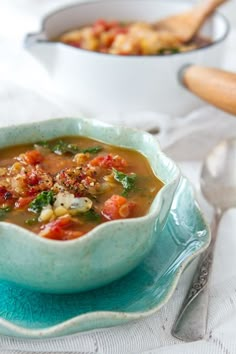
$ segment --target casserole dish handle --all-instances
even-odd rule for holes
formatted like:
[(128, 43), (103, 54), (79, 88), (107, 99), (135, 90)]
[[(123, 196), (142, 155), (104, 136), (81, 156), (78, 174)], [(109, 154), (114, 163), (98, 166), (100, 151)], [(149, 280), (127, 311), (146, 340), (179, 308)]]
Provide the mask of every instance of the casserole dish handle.
[(188, 64), (181, 68), (179, 74), (179, 78), (182, 84), (186, 88), (194, 94), (200, 98), (222, 110), (236, 116), (236, 73), (234, 73), (220, 69), (205, 67), (196, 65)]
[[(183, 86), (196, 96), (214, 106), (226, 112), (236, 116), (236, 73), (234, 73), (220, 69), (212, 68), (190, 64), (187, 64), (180, 69), (178, 76), (181, 85)], [(163, 148), (165, 148), (173, 144), (178, 139), (185, 136), (189, 131), (185, 126), (186, 120), (181, 117), (174, 117), (174, 119), (170, 116), (166, 116), (164, 120), (162, 117), (155, 119), (156, 124), (158, 128), (158, 140), (159, 140)], [(171, 135), (170, 133), (178, 129), (178, 134)], [(149, 133), (157, 134), (155, 131), (149, 130)], [(188, 119), (188, 124), (190, 119), (196, 119), (190, 116)]]

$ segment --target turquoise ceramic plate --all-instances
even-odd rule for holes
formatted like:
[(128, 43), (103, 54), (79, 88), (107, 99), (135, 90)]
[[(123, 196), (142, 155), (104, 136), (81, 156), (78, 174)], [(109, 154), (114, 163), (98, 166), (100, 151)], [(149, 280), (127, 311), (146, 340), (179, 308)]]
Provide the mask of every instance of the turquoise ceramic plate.
[(102, 288), (84, 293), (68, 295), (56, 295), (42, 294), (15, 287), (6, 282), (0, 282), (0, 333), (6, 335), (35, 338), (60, 336), (93, 329), (123, 324), (133, 320), (143, 318), (159, 310), (168, 300), (173, 293), (180, 276), (187, 264), (208, 246), (210, 240), (209, 229), (195, 201), (192, 188), (187, 180), (183, 178), (177, 190), (165, 228), (159, 237), (159, 241), (150, 254), (141, 265), (125, 277)]

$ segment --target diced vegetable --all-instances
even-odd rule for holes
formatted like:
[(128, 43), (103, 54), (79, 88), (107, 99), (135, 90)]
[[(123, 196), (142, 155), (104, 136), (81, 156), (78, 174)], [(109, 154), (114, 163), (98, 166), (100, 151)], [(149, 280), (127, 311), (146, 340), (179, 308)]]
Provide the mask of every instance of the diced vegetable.
[(36, 197), (31, 196), (33, 197), (20, 197), (15, 204), (15, 208), (19, 209), (23, 209), (24, 208), (32, 202), (35, 198)]
[(62, 216), (68, 214), (68, 209), (64, 208), (66, 207), (60, 206), (54, 209), (54, 215), (57, 217)]
[(135, 202), (129, 202), (125, 197), (117, 195), (113, 195), (112, 197), (105, 201), (104, 206), (102, 210), (102, 214), (106, 219), (111, 220), (126, 218), (130, 217), (135, 206)]
[(78, 230), (68, 230), (68, 228), (74, 224), (75, 224), (75, 222), (69, 215), (65, 215), (65, 216), (59, 218), (47, 224), (42, 226), (39, 235), (43, 237), (52, 239), (57, 240), (66, 240), (70, 239), (77, 238), (83, 235), (83, 232), (82, 232)]
[(65, 208), (65, 209), (69, 209), (74, 200), (74, 194), (70, 193), (66, 191), (64, 192), (60, 192), (56, 195), (54, 205), (55, 209), (56, 208), (61, 206)]
[(88, 153), (79, 153), (75, 155), (73, 161), (77, 163), (75, 164), (81, 165), (79, 166), (86, 164), (88, 161), (90, 157), (90, 154)]
[(36, 146), (38, 145), (49, 149), (56, 154), (61, 155), (68, 154), (66, 153), (74, 155), (78, 153), (88, 153), (95, 154), (101, 151), (102, 149), (102, 147), (101, 146), (97, 146), (89, 147), (84, 149), (78, 148), (80, 147), (75, 144), (67, 143), (62, 140), (59, 140), (56, 144), (52, 145), (47, 142), (44, 141), (40, 142), (37, 143)]
[(20, 160), (23, 159), (26, 163), (30, 165), (34, 165), (38, 164), (43, 161), (44, 158), (41, 153), (37, 150), (32, 150), (28, 151), (24, 154), (20, 155)]
[(53, 219), (54, 219), (54, 213), (52, 209), (51, 205), (46, 205), (48, 206), (43, 207), (41, 211), (40, 215), (38, 219), (41, 222), (47, 222)]
[(84, 213), (89, 211), (92, 207), (92, 202), (89, 198), (85, 197), (80, 197), (82, 198), (75, 198), (70, 206), (70, 210), (73, 212), (80, 213)]
[(114, 155), (108, 154), (107, 155), (101, 156), (99, 156), (90, 161), (90, 165), (93, 166), (98, 166), (103, 168), (110, 169), (115, 168), (119, 170), (123, 170), (126, 166), (127, 168), (127, 161), (118, 155), (112, 156)]

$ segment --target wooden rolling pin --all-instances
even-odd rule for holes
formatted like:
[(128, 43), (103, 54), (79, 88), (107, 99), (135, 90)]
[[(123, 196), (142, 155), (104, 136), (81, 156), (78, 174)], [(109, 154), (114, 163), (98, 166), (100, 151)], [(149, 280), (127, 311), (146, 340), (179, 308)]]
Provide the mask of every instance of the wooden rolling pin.
[(180, 74), (180, 78), (183, 85), (190, 91), (202, 99), (215, 106), (231, 114), (236, 115), (236, 73), (225, 71), (220, 69), (204, 67), (196, 65), (187, 65), (181, 69)]

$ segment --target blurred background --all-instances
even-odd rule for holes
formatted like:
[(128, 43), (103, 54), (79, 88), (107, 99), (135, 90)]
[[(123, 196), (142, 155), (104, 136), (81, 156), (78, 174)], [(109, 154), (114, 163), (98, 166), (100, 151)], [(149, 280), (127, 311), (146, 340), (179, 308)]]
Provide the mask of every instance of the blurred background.
[[(0, 0), (0, 76), (2, 80), (12, 81), (24, 87), (45, 92), (45, 86), (49, 91), (53, 90), (52, 85), (45, 70), (24, 48), (24, 39), (27, 33), (40, 31), (41, 23), (44, 16), (55, 9), (79, 2), (85, 2), (85, 0), (72, 1), (68, 0)], [(227, 17), (231, 24), (232, 30), (228, 38), (227, 49), (236, 52), (236, 43), (235, 39), (236, 27), (236, 0), (229, 0), (225, 5), (221, 6), (220, 11)], [(226, 56), (223, 65), (224, 68), (236, 72), (236, 63), (233, 56)], [(4, 90), (4, 85), (1, 85), (0, 90)], [(197, 1), (186, 0), (193, 3)]]
[[(22, 52), (21, 52), (25, 35), (30, 32), (39, 31), (42, 18), (49, 12), (61, 7), (80, 2), (86, 2), (86, 0), (78, 0), (76, 1), (64, 0), (2, 0), (0, 2), (0, 53), (1, 57), (0, 64), (0, 73), (1, 77), (7, 76), (7, 78), (13, 77), (20, 74), (15, 70), (16, 60), (16, 56), (18, 62), (22, 60)], [(236, 0), (229, 0), (225, 5), (221, 7), (220, 11), (226, 15), (230, 22), (232, 27), (236, 28)], [(227, 68), (236, 70), (236, 63), (225, 63)], [(10, 71), (9, 69), (9, 64), (11, 60), (11, 56), (14, 60)], [(4, 61), (8, 61), (8, 65), (3, 65)], [(194, 3), (197, 1), (190, 0), (185, 0)], [(25, 57), (24, 60), (28, 61)]]

